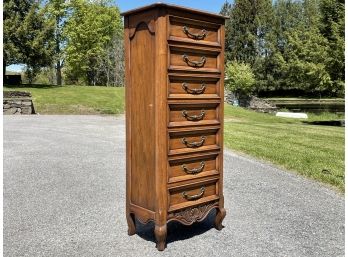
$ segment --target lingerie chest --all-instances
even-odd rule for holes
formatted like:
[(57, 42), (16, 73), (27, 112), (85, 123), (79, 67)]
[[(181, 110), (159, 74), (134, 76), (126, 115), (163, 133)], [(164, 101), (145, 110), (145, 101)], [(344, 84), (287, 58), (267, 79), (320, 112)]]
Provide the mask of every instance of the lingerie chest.
[(224, 16), (162, 3), (158, 3), (123, 13), (125, 33), (126, 106), (126, 213), (129, 235), (136, 234), (135, 219), (142, 223), (155, 222), (155, 232), (157, 250), (163, 250), (166, 246), (167, 223), (174, 220), (187, 225), (204, 220), (212, 209), (216, 209), (215, 228), (222, 230), (222, 221), (227, 213), (224, 208), (223, 185), (223, 125), (224, 59)]

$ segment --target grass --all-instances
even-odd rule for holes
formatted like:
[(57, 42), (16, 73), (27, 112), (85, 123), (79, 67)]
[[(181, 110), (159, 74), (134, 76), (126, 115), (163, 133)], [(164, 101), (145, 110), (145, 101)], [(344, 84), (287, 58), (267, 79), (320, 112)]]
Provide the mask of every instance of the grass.
[[(305, 124), (300, 120), (277, 117), (273, 115), (260, 113), (243, 109), (243, 108), (226, 105), (225, 110), (225, 145), (229, 148), (276, 164), (289, 170), (295, 171), (300, 174), (336, 187), (339, 191), (344, 192), (344, 127), (317, 126)], [(310, 114), (308, 121), (327, 120), (331, 120), (342, 119), (342, 116), (329, 113), (325, 113), (321, 115)]]
[[(238, 107), (226, 105), (225, 110), (225, 144), (228, 148), (271, 162), (287, 169), (336, 187), (342, 192), (344, 191), (344, 128), (305, 124), (300, 120), (277, 117), (269, 114), (258, 113)], [(41, 114), (119, 114), (124, 112), (124, 88), (106, 87), (75, 86), (53, 87), (32, 85), (31, 87), (5, 87), (4, 90), (30, 91), (32, 94), (36, 111)], [(309, 121), (335, 120), (344, 118), (343, 116), (330, 113), (323, 113), (319, 115), (309, 114)]]
[(44, 114), (119, 114), (124, 112), (124, 88), (116, 87), (103, 87), (81, 86), (65, 86), (61, 87), (49, 86), (37, 86), (33, 85), (28, 87), (5, 87), (4, 90), (11, 90), (31, 92), (34, 103), (34, 107), (37, 113)]

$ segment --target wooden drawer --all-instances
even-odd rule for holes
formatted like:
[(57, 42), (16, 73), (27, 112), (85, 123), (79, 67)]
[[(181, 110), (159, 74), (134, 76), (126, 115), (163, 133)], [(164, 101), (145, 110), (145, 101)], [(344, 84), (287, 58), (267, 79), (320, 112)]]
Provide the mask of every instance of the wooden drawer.
[(208, 181), (191, 184), (187, 184), (183, 186), (169, 189), (169, 202), (170, 210), (182, 208), (192, 205), (198, 204), (204, 202), (214, 199), (218, 198), (218, 191), (217, 180), (212, 180)]
[(218, 134), (219, 128), (213, 128), (209, 129), (199, 129), (184, 131), (169, 131), (169, 155), (192, 153), (213, 150), (219, 149)]
[(124, 18), (126, 105), (126, 167), (126, 214), (129, 236), (136, 233), (136, 220), (144, 224), (155, 220), (154, 232), (158, 250), (163, 251), (166, 245), (167, 223), (175, 221), (188, 225), (205, 220), (211, 210), (216, 209), (215, 226), (218, 230), (222, 230), (222, 221), (225, 216), (223, 189), (223, 131), (224, 83), (225, 17), (219, 15), (162, 3), (156, 3), (127, 12)]
[(199, 77), (183, 76), (173, 76), (169, 76), (168, 87), (168, 99), (185, 99), (183, 98), (191, 99), (220, 99), (220, 91), (219, 93), (220, 82), (219, 77), (211, 77), (203, 76)]
[(181, 41), (190, 43), (203, 44), (214, 46), (221, 46), (220, 43), (219, 31), (220, 25), (218, 24), (201, 21), (186, 18), (171, 16), (169, 18), (170, 22), (169, 31), (169, 40)]
[(219, 103), (210, 103), (190, 104), (177, 103), (173, 104), (169, 104), (169, 122), (168, 127), (177, 127), (190, 126), (197, 125), (195, 126), (210, 125), (214, 125), (219, 124)]
[(219, 153), (209, 154), (185, 158), (175, 159), (169, 160), (168, 175), (168, 182), (173, 183), (188, 180), (199, 178), (207, 176), (216, 175), (219, 173)]
[(206, 48), (192, 48), (176, 46), (170, 46), (169, 67), (170, 71), (171, 70), (192, 71), (205, 72), (220, 73), (220, 68), (219, 57), (220, 51), (218, 51)]

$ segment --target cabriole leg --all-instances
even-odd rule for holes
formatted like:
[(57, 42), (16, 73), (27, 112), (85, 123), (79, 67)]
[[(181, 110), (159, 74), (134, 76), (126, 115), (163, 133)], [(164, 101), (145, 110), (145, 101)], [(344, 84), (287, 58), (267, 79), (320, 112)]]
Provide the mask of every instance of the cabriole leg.
[(154, 231), (156, 239), (156, 246), (159, 251), (163, 251), (166, 247), (167, 228), (167, 226), (166, 224), (161, 226), (155, 225), (155, 229)]
[(135, 221), (135, 217), (133, 213), (128, 213), (127, 215), (128, 231), (128, 235), (131, 236), (135, 234), (136, 232)]
[(221, 230), (224, 226), (223, 227), (222, 222), (226, 215), (226, 210), (223, 208), (218, 208), (217, 211), (215, 219), (215, 227), (217, 230)]

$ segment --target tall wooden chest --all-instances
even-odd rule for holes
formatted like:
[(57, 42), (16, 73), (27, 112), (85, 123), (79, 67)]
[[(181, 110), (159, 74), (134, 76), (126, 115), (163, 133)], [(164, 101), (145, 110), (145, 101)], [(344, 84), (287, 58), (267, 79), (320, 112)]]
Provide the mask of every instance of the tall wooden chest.
[(223, 186), (223, 131), (224, 55), (224, 16), (162, 3), (157, 3), (123, 13), (125, 30), (126, 104), (126, 138), (127, 150), (126, 154), (127, 178), (126, 213), (129, 235), (136, 234), (135, 218), (144, 224), (152, 220), (155, 224), (155, 234), (158, 250), (164, 250), (166, 245), (167, 223), (173, 220), (178, 221), (186, 225), (205, 219), (211, 210), (216, 209), (215, 228), (222, 230), (222, 221), (226, 214), (224, 207)]

